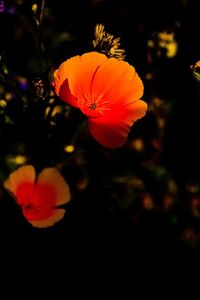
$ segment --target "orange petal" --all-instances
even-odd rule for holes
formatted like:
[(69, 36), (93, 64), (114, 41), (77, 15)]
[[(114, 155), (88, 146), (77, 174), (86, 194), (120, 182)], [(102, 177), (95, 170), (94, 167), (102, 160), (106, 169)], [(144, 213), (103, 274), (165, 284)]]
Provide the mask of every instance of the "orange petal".
[(23, 182), (17, 187), (15, 196), (16, 194), (17, 203), (21, 206), (28, 206), (32, 204), (32, 200), (34, 195), (35, 189), (35, 183), (27, 182)]
[(147, 104), (141, 100), (137, 101), (125, 106), (120, 105), (108, 114), (104, 115), (103, 117), (93, 118), (88, 119), (89, 130), (95, 139), (101, 144), (107, 147), (112, 148), (116, 148), (121, 146), (125, 143), (126, 139), (131, 127), (136, 120), (144, 116), (146, 112), (147, 108)]
[(17, 189), (18, 189), (20, 185), (24, 183), (26, 184), (30, 184), (34, 183), (35, 179), (36, 176), (34, 167), (30, 165), (27, 165), (20, 167), (9, 175), (8, 179), (4, 182), (4, 187), (9, 191), (15, 196), (16, 196)]
[[(51, 183), (42, 184), (36, 183), (34, 193), (30, 199), (29, 201), (30, 205), (28, 207), (32, 206), (29, 208), (30, 216), (32, 212), (34, 215), (35, 210), (37, 210), (38, 214), (38, 218), (39, 216), (39, 211), (44, 211), (48, 212), (49, 210), (54, 208), (56, 205), (57, 195), (55, 190)], [(43, 217), (44, 216), (40, 217), (43, 218)]]
[[(52, 198), (56, 197), (53, 200), (54, 206), (61, 205), (66, 203), (70, 201), (71, 197), (69, 187), (65, 180), (58, 170), (55, 168), (46, 168), (41, 171), (41, 172), (38, 177), (37, 181), (36, 194), (40, 194), (39, 189), (41, 190), (42, 189), (38, 187), (48, 187), (52, 189), (53, 191), (52, 195), (49, 195), (49, 199), (51, 196)], [(37, 196), (41, 199), (41, 195)], [(46, 192), (48, 193), (47, 189)]]
[[(47, 219), (51, 217), (55, 208), (51, 206), (45, 205), (45, 203), (40, 203), (40, 205), (33, 205), (21, 206), (22, 208), (23, 214), (25, 217), (29, 222), (36, 221), (41, 221)], [(44, 198), (43, 199), (44, 201)], [(48, 204), (48, 201), (47, 202)]]
[(103, 62), (107, 61), (107, 57), (103, 54), (96, 52), (91, 52), (83, 54), (80, 58), (80, 63), (77, 69), (72, 69), (74, 70), (70, 73), (69, 80), (69, 87), (71, 92), (77, 99), (81, 100), (84, 94), (90, 96), (91, 94), (91, 88), (94, 77), (96, 72), (99, 67)]
[(65, 211), (64, 209), (53, 209), (52, 212), (51, 216), (45, 219), (41, 220), (30, 220), (26, 219), (32, 224), (32, 226), (40, 228), (44, 228), (52, 226), (57, 222), (61, 220), (64, 217)]
[(65, 79), (60, 87), (59, 92), (57, 94), (60, 98), (61, 99), (70, 105), (76, 107), (78, 107), (77, 99), (72, 95), (69, 88), (69, 84), (68, 79)]
[(58, 69), (54, 72), (54, 78), (53, 83), (52, 83), (55, 89), (56, 94), (64, 101), (73, 106), (77, 107), (77, 100), (71, 93), (69, 87), (68, 80), (70, 75), (77, 72), (78, 69), (80, 64), (80, 56), (76, 56), (74, 57), (69, 59), (60, 65)]
[(126, 62), (122, 61), (112, 58), (110, 58), (102, 64), (98, 69), (95, 75), (92, 86), (92, 96), (95, 100), (100, 94), (103, 100), (108, 102), (107, 106), (113, 106), (116, 102), (118, 106), (118, 104), (122, 101), (127, 104), (134, 101), (138, 100), (142, 96), (143, 92), (143, 84), (141, 80), (135, 70), (133, 66), (130, 65)]

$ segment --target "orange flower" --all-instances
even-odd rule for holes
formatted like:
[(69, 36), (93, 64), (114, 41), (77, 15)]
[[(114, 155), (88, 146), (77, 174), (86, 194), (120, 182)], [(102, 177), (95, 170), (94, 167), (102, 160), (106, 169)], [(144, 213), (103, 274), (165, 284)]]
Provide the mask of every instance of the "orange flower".
[(122, 146), (125, 142), (131, 127), (135, 121), (145, 115), (147, 109), (147, 105), (144, 101), (139, 100), (143, 93), (143, 83), (133, 67), (126, 62), (118, 60), (114, 58), (108, 58), (103, 54), (96, 52), (92, 52), (73, 57), (62, 63), (58, 69), (54, 73), (54, 77), (53, 84), (57, 95), (63, 100), (69, 104), (80, 109), (88, 118), (89, 131), (98, 142), (105, 146), (112, 148)]
[(34, 227), (47, 227), (51, 226), (55, 223), (63, 218), (65, 210), (57, 207), (66, 203), (70, 201), (70, 193), (69, 188), (66, 182), (57, 169), (53, 168), (47, 168), (43, 169), (36, 179), (36, 175), (34, 167), (30, 165), (26, 165), (19, 168), (10, 174), (9, 178), (4, 182), (4, 186), (11, 194), (21, 208), (24, 216)]

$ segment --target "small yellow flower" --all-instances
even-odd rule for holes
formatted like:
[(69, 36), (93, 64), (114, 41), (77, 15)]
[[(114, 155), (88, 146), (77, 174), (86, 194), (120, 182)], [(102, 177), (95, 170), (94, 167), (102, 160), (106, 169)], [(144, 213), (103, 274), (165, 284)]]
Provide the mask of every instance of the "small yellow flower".
[(70, 153), (74, 152), (75, 148), (74, 145), (66, 145), (64, 148), (65, 152)]
[(132, 147), (135, 151), (140, 152), (144, 150), (144, 142), (141, 138), (138, 138), (134, 139), (131, 143), (131, 149)]
[(166, 55), (168, 58), (172, 58), (173, 57), (177, 54), (178, 46), (178, 45), (175, 39), (173, 31), (169, 33), (165, 31), (158, 33), (159, 47), (167, 49), (166, 50)]
[(0, 108), (5, 108), (7, 106), (7, 102), (3, 99), (0, 99)]
[(32, 6), (32, 10), (35, 14), (37, 11), (38, 7), (36, 3), (35, 2)]

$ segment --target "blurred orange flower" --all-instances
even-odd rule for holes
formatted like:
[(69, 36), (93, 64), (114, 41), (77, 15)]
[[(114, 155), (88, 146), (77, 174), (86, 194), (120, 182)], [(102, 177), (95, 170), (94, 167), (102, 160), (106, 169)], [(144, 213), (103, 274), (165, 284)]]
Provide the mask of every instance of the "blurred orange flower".
[(107, 147), (114, 148), (122, 146), (125, 142), (131, 127), (135, 121), (145, 115), (147, 109), (147, 105), (144, 101), (139, 100), (143, 93), (143, 84), (134, 67), (123, 61), (118, 60), (114, 58), (108, 58), (103, 54), (96, 52), (90, 52), (82, 55), (73, 57), (62, 63), (58, 69), (54, 73), (53, 84), (57, 95), (64, 101), (71, 105), (80, 109), (88, 118), (89, 131), (98, 142)]
[(70, 193), (69, 188), (67, 184), (62, 176), (57, 169), (53, 168), (47, 168), (43, 169), (36, 179), (36, 175), (34, 167), (30, 165), (26, 165), (19, 168), (10, 174), (8, 178), (4, 183), (4, 187), (9, 191), (17, 203), (21, 207), (24, 217), (35, 227), (48, 227), (53, 225), (58, 221), (62, 219), (65, 213), (65, 209), (57, 208), (57, 207), (66, 203), (70, 201)]

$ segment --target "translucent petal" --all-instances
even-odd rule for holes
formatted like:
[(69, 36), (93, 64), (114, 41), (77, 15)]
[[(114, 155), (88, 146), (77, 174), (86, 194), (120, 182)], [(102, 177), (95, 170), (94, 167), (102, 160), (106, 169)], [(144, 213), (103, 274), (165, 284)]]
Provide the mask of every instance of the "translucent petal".
[(52, 195), (52, 198), (55, 194), (55, 198), (54, 201), (55, 205), (61, 205), (66, 203), (70, 201), (71, 197), (69, 187), (65, 180), (58, 170), (55, 168), (46, 168), (42, 170), (42, 171), (39, 175), (37, 181), (37, 189), (41, 186), (50, 186), (51, 188), (54, 192)]
[(40, 228), (44, 228), (52, 226), (57, 222), (61, 220), (64, 217), (65, 211), (64, 209), (54, 209), (52, 210), (51, 211), (51, 215), (48, 217), (44, 219), (40, 220), (28, 220), (28, 217), (27, 219), (32, 225), (32, 226)]
[(19, 186), (23, 183), (34, 183), (35, 181), (36, 174), (35, 173), (35, 169), (30, 165), (27, 165), (20, 167), (9, 175), (8, 179), (4, 182), (4, 187), (8, 190), (15, 196), (16, 196), (16, 192)]
[(144, 116), (146, 112), (147, 108), (147, 104), (141, 100), (137, 101), (125, 106), (121, 106), (121, 105), (109, 114), (98, 118), (89, 118), (88, 120), (89, 130), (95, 139), (101, 144), (105, 146), (110, 148), (114, 148), (122, 146), (126, 142), (127, 136), (130, 130), (130, 128), (136, 120)]

